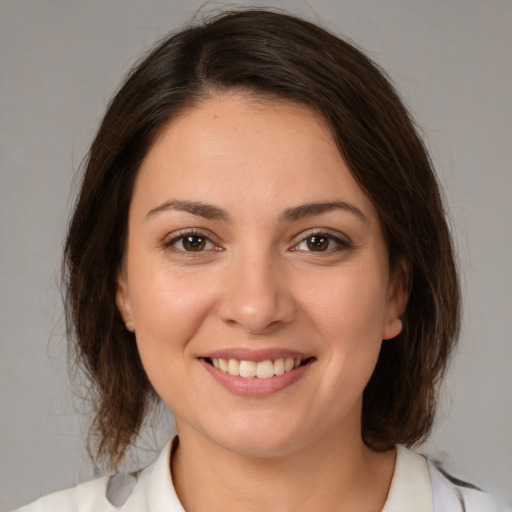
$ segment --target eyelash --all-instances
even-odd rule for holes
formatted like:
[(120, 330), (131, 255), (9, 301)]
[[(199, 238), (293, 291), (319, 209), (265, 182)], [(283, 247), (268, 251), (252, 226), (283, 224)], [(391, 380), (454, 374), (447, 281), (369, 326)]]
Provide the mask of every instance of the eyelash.
[(204, 252), (212, 250), (210, 247), (210, 249), (195, 251), (190, 251), (183, 248), (178, 248), (177, 245), (179, 242), (183, 243), (188, 238), (199, 238), (204, 240), (206, 245), (211, 244), (213, 246), (213, 250), (222, 250), (222, 248), (212, 241), (212, 235), (195, 229), (191, 229), (175, 234), (171, 239), (164, 242), (164, 247), (168, 249), (172, 249), (175, 251), (185, 255), (188, 257), (200, 257)]
[[(164, 247), (175, 251), (188, 257), (199, 257), (212, 250), (223, 251), (222, 247), (212, 240), (212, 235), (196, 229), (190, 229), (176, 234), (169, 240), (164, 242)], [(330, 255), (334, 253), (352, 248), (352, 244), (346, 240), (325, 230), (310, 231), (304, 234), (297, 244), (295, 244), (289, 251), (301, 251), (306, 253), (310, 253), (316, 257), (322, 257), (322, 255)], [(213, 248), (206, 248), (196, 251), (188, 250), (176, 246), (181, 242), (182, 244), (188, 238), (194, 238), (198, 238), (203, 240), (206, 247), (211, 244)], [(303, 244), (306, 244), (314, 238), (323, 239), (328, 242), (328, 247), (324, 250), (318, 251), (298, 248)], [(336, 247), (329, 247), (334, 243)]]
[[(294, 251), (304, 250), (304, 252), (312, 253), (316, 256), (321, 257), (321, 255), (325, 255), (330, 254), (344, 250), (350, 249), (352, 246), (347, 240), (342, 238), (327, 231), (323, 231), (311, 231), (303, 235), (301, 239), (291, 250)], [(328, 245), (335, 244), (335, 247), (317, 251), (311, 250), (299, 249), (300, 245), (309, 243), (307, 242), (315, 238), (328, 240)]]

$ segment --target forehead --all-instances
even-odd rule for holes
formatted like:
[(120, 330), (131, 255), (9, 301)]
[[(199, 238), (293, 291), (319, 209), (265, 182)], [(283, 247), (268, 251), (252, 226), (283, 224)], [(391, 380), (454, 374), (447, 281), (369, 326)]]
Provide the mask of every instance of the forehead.
[(339, 151), (326, 121), (310, 107), (294, 103), (256, 98), (238, 94), (226, 94), (212, 97), (185, 111), (162, 129), (142, 164), (135, 186), (134, 201), (145, 203), (148, 207), (169, 199), (192, 199), (211, 203), (213, 198), (227, 209), (237, 209), (242, 206), (258, 208), (273, 202), (283, 208), (311, 201), (347, 200), (356, 203), (370, 218), (376, 215), (373, 205), (355, 181)]

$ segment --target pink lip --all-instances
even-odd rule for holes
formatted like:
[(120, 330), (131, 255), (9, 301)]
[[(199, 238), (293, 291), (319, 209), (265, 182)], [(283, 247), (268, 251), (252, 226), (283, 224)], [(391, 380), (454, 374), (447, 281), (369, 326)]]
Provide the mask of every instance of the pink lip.
[[(302, 377), (312, 364), (305, 364), (281, 375), (272, 377), (267, 379), (249, 378), (244, 378), (239, 376), (235, 376), (225, 373), (209, 364), (205, 359), (200, 358), (199, 361), (215, 380), (231, 392), (238, 395), (250, 397), (265, 397), (276, 393), (290, 386)], [(268, 359), (274, 359), (274, 357), (265, 357), (262, 359), (244, 359), (258, 361)], [(222, 356), (207, 356), (210, 357), (224, 357)], [(232, 358), (239, 359), (236, 357), (232, 356)]]
[(200, 357), (205, 358), (218, 358), (244, 360), (258, 362), (266, 360), (274, 360), (284, 358), (302, 359), (303, 360), (311, 358), (311, 354), (304, 353), (293, 350), (277, 348), (260, 349), (258, 350), (242, 348), (233, 348), (229, 349), (221, 349), (205, 354), (201, 354)]

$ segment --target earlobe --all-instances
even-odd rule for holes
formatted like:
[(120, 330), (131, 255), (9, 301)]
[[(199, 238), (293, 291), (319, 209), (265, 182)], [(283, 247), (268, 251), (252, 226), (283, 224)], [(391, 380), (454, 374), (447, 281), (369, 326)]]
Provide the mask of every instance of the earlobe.
[(394, 338), (400, 334), (403, 328), (402, 320), (398, 316), (397, 318), (391, 319), (384, 328), (383, 332), (382, 339), (387, 340)]
[(403, 328), (402, 316), (406, 309), (410, 291), (410, 274), (407, 263), (402, 260), (396, 263), (396, 264), (390, 280), (390, 285), (388, 295), (388, 314), (383, 327), (382, 339), (388, 340), (397, 336), (402, 332)]
[(125, 324), (127, 330), (131, 332), (135, 332), (135, 326), (133, 318), (131, 304), (130, 302), (128, 285), (126, 276), (124, 271), (120, 270), (117, 275), (116, 304), (117, 307)]

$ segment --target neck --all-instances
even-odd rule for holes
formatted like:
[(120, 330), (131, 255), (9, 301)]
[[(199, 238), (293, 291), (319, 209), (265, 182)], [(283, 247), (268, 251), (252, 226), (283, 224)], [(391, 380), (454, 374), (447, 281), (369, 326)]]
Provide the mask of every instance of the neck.
[(308, 511), (323, 512), (355, 510), (369, 512), (380, 511), (385, 503), (393, 473), (395, 460), (395, 450), (379, 453), (373, 452), (366, 447), (359, 436), (323, 436), (314, 442), (304, 444), (300, 448), (278, 456), (250, 457), (233, 452), (196, 433), (185, 428), (180, 430), (180, 442), (172, 460), (173, 481), (179, 498), (187, 512), (207, 511), (218, 512), (269, 510), (283, 512), (292, 511), (297, 512)]

